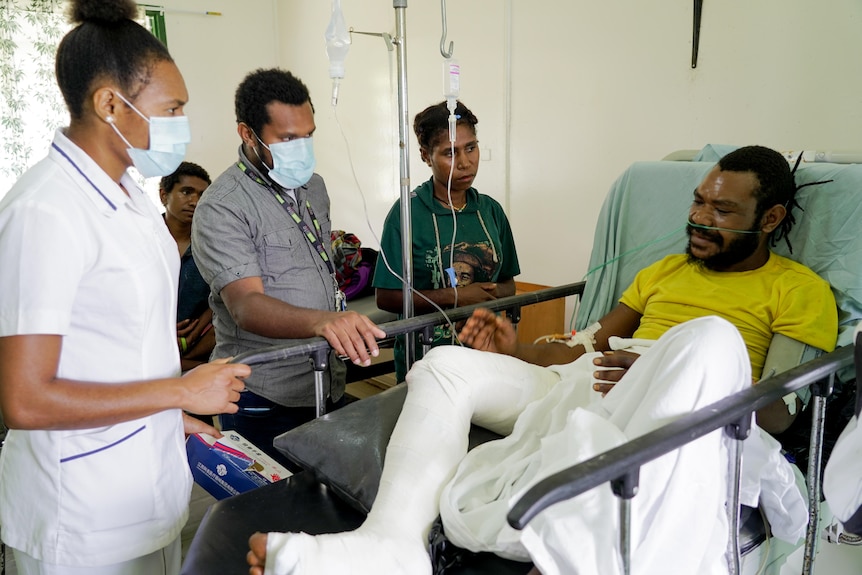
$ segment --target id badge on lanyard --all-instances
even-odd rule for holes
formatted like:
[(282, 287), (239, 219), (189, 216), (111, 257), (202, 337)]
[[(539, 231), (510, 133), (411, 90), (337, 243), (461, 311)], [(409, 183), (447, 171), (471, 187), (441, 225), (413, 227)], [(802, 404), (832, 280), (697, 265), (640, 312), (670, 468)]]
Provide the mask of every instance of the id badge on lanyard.
[(332, 276), (334, 287), (334, 293), (335, 311), (347, 311), (347, 301), (346, 297), (344, 293), (340, 288), (334, 273)]
[(310, 203), (306, 199), (305, 204), (313, 223), (316, 234), (300, 216), (298, 212), (286, 201), (277, 190), (255, 175), (240, 160), (237, 164), (241, 171), (254, 181), (269, 190), (295, 223), (328, 268), (332, 278), (334, 295), (334, 310), (339, 311), (347, 311), (346, 297), (338, 284), (334, 268), (322, 244), (322, 229)]

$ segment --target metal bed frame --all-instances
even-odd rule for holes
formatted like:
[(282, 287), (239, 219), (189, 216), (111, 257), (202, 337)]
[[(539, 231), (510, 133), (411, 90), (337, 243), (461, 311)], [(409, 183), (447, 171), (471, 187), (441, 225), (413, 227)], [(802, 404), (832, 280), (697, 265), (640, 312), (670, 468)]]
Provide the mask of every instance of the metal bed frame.
[[(450, 322), (454, 323), (469, 318), (475, 309), (484, 308), (496, 311), (506, 311), (511, 321), (517, 325), (520, 320), (522, 307), (568, 296), (582, 294), (585, 286), (585, 281), (501, 298), (490, 302), (460, 307), (446, 311), (445, 315), (440, 312), (384, 323), (379, 326), (386, 334), (386, 338), (380, 342), (384, 347), (393, 343), (395, 337), (415, 332), (421, 332), (420, 339), (423, 344), (423, 350), (427, 353), (434, 327)], [(231, 362), (256, 365), (279, 361), (304, 355), (308, 356), (314, 370), (315, 380), (315, 404), (318, 417), (324, 414), (326, 400), (324, 386), (323, 373), (327, 366), (329, 353), (331, 349), (327, 341), (320, 337), (296, 340), (291, 344), (269, 347), (242, 353), (233, 358)]]
[[(637, 492), (640, 466), (714, 430), (722, 428), (734, 439), (737, 449), (731, 451), (728, 513), (730, 532), (727, 556), (730, 573), (738, 574), (740, 565), (738, 485), (739, 463), (741, 456), (740, 442), (748, 435), (753, 412), (780, 397), (811, 385), (814, 398), (809, 406), (812, 411), (809, 465), (807, 474), (810, 518), (806, 538), (804, 573), (811, 574), (819, 523), (820, 484), (826, 399), (831, 393), (836, 372), (853, 364), (853, 349), (850, 345), (815, 359), (679, 419), (650, 433), (550, 477), (534, 486), (515, 505), (509, 513), (509, 523), (518, 530), (549, 505), (575, 496), (606, 482), (611, 482), (613, 490), (620, 498), (620, 552), (625, 574), (630, 572), (630, 551), (629, 524), (632, 498)], [(488, 305), (474, 305), (447, 311), (449, 321), (455, 322), (468, 318), (477, 307), (491, 308), (496, 311), (507, 310), (514, 322), (519, 319), (521, 306), (582, 293), (586, 283), (581, 282), (499, 299)], [(330, 348), (323, 338), (312, 338), (284, 346), (267, 348), (243, 354), (232, 360), (253, 365), (306, 355), (319, 373), (324, 369)], [(435, 326), (447, 321), (441, 313), (435, 313), (379, 325), (389, 337), (418, 331), (428, 336)], [(214, 560), (224, 565), (232, 560), (244, 561), (244, 552), (222, 547), (213, 551), (204, 544), (196, 552), (203, 563)], [(242, 517), (234, 505), (221, 510), (235, 520)], [(319, 374), (318, 396), (322, 396), (322, 373)], [(190, 564), (186, 573), (197, 573)], [(219, 514), (212, 522), (225, 521)]]
[[(631, 499), (637, 492), (640, 466), (720, 427), (733, 439), (728, 487), (728, 514), (730, 533), (727, 556), (730, 573), (736, 575), (740, 572), (739, 530), (740, 526), (739, 487), (742, 454), (741, 443), (749, 434), (753, 413), (777, 399), (805, 387), (812, 386), (812, 419), (806, 480), (809, 497), (809, 522), (805, 541), (804, 575), (812, 573), (820, 517), (819, 510), (826, 400), (832, 392), (835, 373), (853, 363), (852, 348), (842, 348), (783, 373), (763, 380), (759, 384), (681, 418), (646, 435), (547, 478), (528, 491), (509, 513), (509, 523), (519, 530), (545, 508), (555, 503), (578, 495), (605, 482), (610, 482), (613, 491), (620, 499), (620, 549), (624, 573), (630, 573), (630, 539)], [(285, 346), (275, 346), (238, 355), (232, 361), (253, 365), (306, 355), (314, 366), (318, 417), (324, 413), (323, 371), (326, 367), (330, 346), (321, 338), (310, 338)], [(583, 293), (585, 281), (500, 299), (488, 304), (477, 304), (446, 311), (449, 321), (455, 322), (468, 318), (476, 308), (483, 307), (498, 311), (506, 310), (514, 323), (519, 322), (521, 306)], [(395, 336), (419, 331), (426, 351), (433, 327), (448, 322), (442, 313), (437, 313), (381, 324), (389, 340)]]
[[(811, 385), (813, 398), (809, 460), (806, 478), (809, 497), (809, 522), (806, 535), (803, 574), (812, 574), (819, 527), (819, 506), (821, 494), (822, 446), (825, 419), (826, 399), (832, 392), (836, 372), (854, 364), (854, 348), (847, 346), (808, 362), (683, 417), (654, 431), (549, 477), (535, 485), (515, 504), (508, 516), (509, 523), (516, 529), (522, 529), (539, 513), (555, 503), (574, 497), (609, 481), (613, 491), (620, 499), (620, 551), (624, 574), (630, 573), (631, 565), (630, 530), (631, 500), (637, 493), (640, 466), (717, 429), (723, 429), (734, 440), (729, 473), (727, 508), (731, 533), (727, 554), (730, 574), (740, 573), (738, 492), (741, 461), (741, 442), (748, 436), (754, 411), (790, 393)], [(242, 354), (234, 358), (233, 362), (254, 365), (306, 355), (314, 366), (318, 415), (323, 415), (325, 403), (322, 372), (326, 367), (330, 347), (323, 338), (310, 338), (285, 346), (276, 346)], [(468, 318), (478, 306), (507, 312), (514, 323), (518, 323), (522, 306), (583, 293), (585, 282), (579, 282), (562, 286), (499, 299), (489, 304), (467, 306), (447, 311), (448, 321), (456, 322)], [(427, 342), (434, 326), (448, 322), (444, 314), (438, 312), (380, 325), (389, 338), (418, 331), (423, 334), (422, 341)], [(0, 542), (0, 575), (5, 575), (5, 548)], [(0, 426), (0, 449), (4, 435)], [(856, 348), (862, 343), (860, 334)]]

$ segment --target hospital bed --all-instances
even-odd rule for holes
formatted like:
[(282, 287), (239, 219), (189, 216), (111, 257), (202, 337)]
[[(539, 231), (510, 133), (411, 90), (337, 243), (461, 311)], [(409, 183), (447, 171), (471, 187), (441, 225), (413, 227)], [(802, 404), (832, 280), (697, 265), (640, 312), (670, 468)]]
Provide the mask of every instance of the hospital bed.
[[(805, 418), (799, 418), (799, 424), (810, 420), (810, 441), (806, 480), (809, 487), (810, 519), (803, 572), (810, 572), (817, 538), (818, 518), (826, 401), (836, 385), (852, 386), (855, 373), (850, 369), (853, 329), (862, 316), (862, 241), (856, 227), (862, 211), (862, 166), (817, 162), (802, 164), (796, 178), (798, 185), (829, 182), (800, 189), (797, 199), (803, 211), (796, 213), (797, 222), (790, 236), (793, 253), (781, 242), (773, 250), (807, 265), (831, 283), (839, 308), (838, 351), (780, 376), (762, 381), (758, 386), (737, 397), (727, 399), (728, 404), (694, 414), (618, 449), (648, 461), (712, 430), (727, 426), (730, 434), (743, 438), (748, 434), (744, 419), (757, 409), (792, 391), (807, 401), (809, 385), (815, 396)], [(673, 162), (648, 162), (633, 164), (615, 183), (603, 207), (599, 220), (607, 224), (597, 230), (585, 292), (577, 323), (578, 330), (596, 321), (614, 304), (640, 269), (669, 253), (684, 251), (685, 235), (665, 233), (685, 218), (693, 189), (721, 155), (731, 147), (708, 146), (695, 154), (673, 154)], [(532, 514), (551, 501), (581, 493), (581, 482), (599, 481), (588, 472), (587, 462), (562, 474), (542, 488), (537, 485), (509, 515), (513, 525), (523, 525)], [(610, 451), (600, 467), (624, 501), (635, 487), (634, 477), (640, 465), (624, 458), (617, 461)], [(847, 422), (839, 421), (832, 428), (839, 429)], [(800, 360), (810, 359), (810, 350)], [(680, 210), (666, 209), (678, 205)], [(738, 518), (731, 517), (731, 526)]]
[[(797, 196), (802, 208), (791, 236), (793, 255), (782, 242), (774, 250), (806, 264), (832, 284), (840, 310), (839, 350), (728, 398), (714, 409), (702, 410), (625, 445), (594, 461), (585, 462), (552, 484), (540, 483), (512, 510), (512, 524), (523, 524), (548, 502), (584, 490), (582, 472), (593, 486), (610, 480), (622, 498), (621, 517), (625, 517), (626, 503), (635, 489), (638, 466), (710, 430), (724, 427), (744, 439), (752, 411), (780, 396), (814, 387), (810, 407), (813, 445), (808, 476), (812, 501), (819, 501), (820, 454), (826, 399), (835, 384), (849, 385), (853, 378), (849, 349), (854, 325), (862, 318), (862, 236), (856, 232), (862, 209), (858, 196), (862, 187), (862, 166), (813, 163), (802, 165), (797, 174), (797, 183), (834, 180), (828, 184), (806, 187)], [(392, 398), (403, 391), (399, 387), (376, 398), (364, 400), (279, 437), (276, 446), (307, 469), (288, 480), (219, 502), (207, 514), (190, 549), (183, 573), (210, 573), (215, 565), (243, 567), (247, 538), (253, 531), (287, 530), (320, 533), (352, 529), (359, 524), (374, 494), (385, 443), (403, 398)], [(625, 171), (611, 189), (600, 216), (577, 322), (579, 328), (588, 325), (609, 311), (638, 270), (669, 253), (683, 252), (686, 239), (682, 230), (693, 191), (721, 153), (709, 146), (691, 161), (638, 162)], [(461, 564), (449, 573), (526, 573), (531, 566), (491, 557), (476, 557), (464, 553)], [(728, 555), (733, 559), (766, 538), (759, 513), (748, 511), (745, 523), (734, 512), (730, 522), (732, 530), (740, 529), (739, 548)], [(430, 320), (424, 316), (383, 326), (410, 331), (427, 329)], [(816, 516), (812, 516), (810, 540), (816, 540)], [(626, 549), (625, 533), (620, 548)]]
[[(370, 507), (376, 493), (386, 445), (406, 396), (406, 386), (399, 385), (377, 395), (348, 405), (277, 438), (276, 446), (305, 470), (284, 480), (215, 503), (204, 517), (188, 551), (183, 568), (183, 574), (244, 573), (248, 537), (256, 531), (302, 531), (314, 534), (343, 531), (358, 527)], [(239, 356), (235, 360), (255, 364), (308, 355), (315, 367), (322, 368), (329, 349), (327, 342), (320, 338), (312, 338), (288, 347), (274, 347)], [(458, 558), (461, 564), (446, 572), (464, 575), (517, 575), (527, 573), (532, 566), (503, 559), (488, 553), (476, 555), (466, 554)], [(518, 321), (523, 306), (582, 293), (584, 282), (576, 283), (503, 298), (483, 306), (507, 313), (514, 321)], [(446, 321), (440, 312), (380, 325), (389, 338), (408, 333), (425, 332), (430, 339), (434, 327)], [(470, 448), (500, 436), (473, 425), (470, 437)], [(446, 311), (452, 323), (468, 318), (479, 304)], [(452, 555), (440, 552), (440, 561), (451, 561)], [(437, 548), (448, 548), (442, 539)]]

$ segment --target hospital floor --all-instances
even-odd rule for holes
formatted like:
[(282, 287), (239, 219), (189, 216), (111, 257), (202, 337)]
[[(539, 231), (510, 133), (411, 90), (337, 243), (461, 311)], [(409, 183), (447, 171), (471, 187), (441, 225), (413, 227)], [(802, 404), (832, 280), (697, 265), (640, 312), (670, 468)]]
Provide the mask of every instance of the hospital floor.
[(856, 546), (840, 544), (834, 544), (823, 541), (819, 552), (816, 557), (814, 565), (814, 573), (817, 575), (859, 575), (862, 571), (862, 546)]

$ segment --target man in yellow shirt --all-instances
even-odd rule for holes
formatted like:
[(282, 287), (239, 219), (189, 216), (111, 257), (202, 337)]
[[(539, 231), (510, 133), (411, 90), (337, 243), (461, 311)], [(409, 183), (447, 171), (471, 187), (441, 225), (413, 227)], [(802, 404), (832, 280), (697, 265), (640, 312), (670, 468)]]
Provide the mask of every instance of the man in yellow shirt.
[[(829, 285), (806, 267), (772, 253), (769, 247), (790, 231), (796, 186), (785, 158), (773, 150), (752, 145), (726, 155), (695, 189), (689, 216), (687, 255), (671, 255), (642, 271), (611, 312), (568, 342), (536, 345), (519, 344), (512, 324), (487, 310), (477, 310), (459, 335), (473, 350), (450, 346), (434, 349), (407, 374), (409, 393), (389, 443), (378, 493), (366, 522), (355, 532), (312, 537), (304, 534), (255, 534), (250, 541), (250, 575), (297, 573), (340, 572), (349, 565), (353, 574), (431, 572), (423, 540), (439, 512), (448, 538), (458, 546), (533, 561), (542, 573), (618, 573), (612, 547), (617, 528), (611, 518), (616, 505), (609, 490), (602, 487), (552, 507), (535, 518), (524, 532), (515, 533), (504, 522), (511, 500), (544, 477), (738, 391), (760, 376), (773, 335), (831, 352), (837, 337), (837, 309)], [(633, 501), (633, 563), (644, 573), (691, 573), (722, 572), (726, 532), (724, 472), (728, 453), (718, 430), (642, 467), (639, 495)], [(754, 425), (744, 449), (769, 454), (760, 465), (746, 452), (743, 480), (755, 483), (776, 536), (795, 543), (808, 518), (787, 462), (779, 455), (777, 442)], [(795, 411), (781, 400), (757, 412), (759, 427), (778, 432), (792, 423)], [(507, 436), (466, 453), (466, 435), (471, 421)], [(687, 530), (686, 545), (678, 545), (679, 533)]]
[[(605, 351), (605, 355), (593, 361), (598, 367), (623, 369), (596, 372), (595, 377), (608, 382), (596, 385), (596, 389), (607, 393), (638, 357), (627, 351), (610, 351), (607, 338), (614, 336), (655, 340), (673, 326), (698, 317), (713, 315), (726, 319), (740, 331), (750, 356), (753, 377), (759, 380), (770, 341), (777, 334), (824, 351), (833, 351), (837, 336), (837, 308), (828, 283), (805, 266), (771, 252), (769, 246), (786, 237), (795, 220), (790, 211), (795, 202), (796, 185), (786, 160), (777, 152), (757, 145), (740, 148), (722, 158), (694, 191), (687, 230), (690, 238), (686, 255), (670, 255), (641, 271), (615, 308), (599, 321), (589, 342), (580, 338), (563, 345), (519, 345), (509, 323), (481, 310), (466, 324), (460, 340), (471, 347), (511, 355), (533, 364), (548, 366), (572, 362), (587, 351)], [(792, 423), (798, 410), (779, 400), (757, 412), (757, 422), (766, 432), (781, 433)]]

